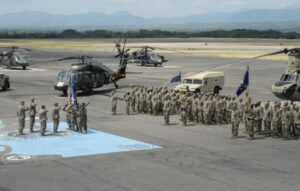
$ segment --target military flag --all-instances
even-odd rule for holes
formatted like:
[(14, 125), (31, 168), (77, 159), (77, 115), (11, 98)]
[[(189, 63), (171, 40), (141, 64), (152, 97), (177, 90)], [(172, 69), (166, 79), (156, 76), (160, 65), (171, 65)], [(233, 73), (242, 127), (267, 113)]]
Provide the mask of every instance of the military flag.
[(179, 72), (179, 74), (175, 76), (171, 79), (171, 83), (174, 83), (182, 81), (181, 80), (181, 72)]
[(72, 72), (70, 76), (70, 86), (69, 99), (71, 99), (72, 104), (75, 105), (77, 104), (76, 91), (76, 87), (77, 75), (78, 77), (77, 73), (73, 72)]
[(244, 75), (243, 80), (239, 87), (237, 88), (236, 95), (239, 96), (248, 88), (249, 84), (249, 66), (247, 66), (247, 70)]

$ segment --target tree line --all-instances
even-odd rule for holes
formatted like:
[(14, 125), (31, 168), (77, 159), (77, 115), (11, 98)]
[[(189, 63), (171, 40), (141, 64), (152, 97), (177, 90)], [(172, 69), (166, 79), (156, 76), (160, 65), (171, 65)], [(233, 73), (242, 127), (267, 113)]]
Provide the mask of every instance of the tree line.
[(71, 29), (67, 29), (60, 32), (14, 32), (0, 31), (0, 38), (5, 39), (38, 39), (47, 38), (54, 39), (77, 38), (201, 38), (199, 37), (206, 38), (255, 38), (278, 39), (300, 39), (300, 33), (296, 32), (282, 32), (274, 30), (251, 30), (247, 29), (225, 30), (204, 31), (196, 32), (170, 31), (156, 30), (148, 30), (126, 31), (97, 30), (79, 31)]

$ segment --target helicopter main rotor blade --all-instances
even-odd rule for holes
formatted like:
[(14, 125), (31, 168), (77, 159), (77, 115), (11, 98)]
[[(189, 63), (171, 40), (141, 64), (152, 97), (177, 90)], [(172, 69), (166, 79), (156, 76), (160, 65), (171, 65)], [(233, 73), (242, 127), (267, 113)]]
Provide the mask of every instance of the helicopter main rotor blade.
[(275, 55), (285, 53), (285, 54), (295, 49), (285, 49), (278, 51), (262, 55), (254, 57), (248, 59), (244, 59), (229, 63), (218, 67), (214, 67), (204, 71), (209, 71), (223, 68), (234, 65), (242, 63), (252, 61), (250, 60), (255, 60), (263, 57)]

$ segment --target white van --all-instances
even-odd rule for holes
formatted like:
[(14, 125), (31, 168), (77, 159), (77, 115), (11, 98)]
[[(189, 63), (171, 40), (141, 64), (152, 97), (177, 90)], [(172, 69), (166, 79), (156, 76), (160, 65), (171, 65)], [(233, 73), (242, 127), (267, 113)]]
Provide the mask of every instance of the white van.
[(180, 84), (175, 87), (174, 90), (179, 91), (188, 91), (199, 93), (204, 93), (204, 94), (208, 93), (219, 94), (220, 90), (223, 88), (225, 80), (225, 76), (223, 72), (219, 71), (206, 71), (208, 72), (204, 72), (184, 77)]

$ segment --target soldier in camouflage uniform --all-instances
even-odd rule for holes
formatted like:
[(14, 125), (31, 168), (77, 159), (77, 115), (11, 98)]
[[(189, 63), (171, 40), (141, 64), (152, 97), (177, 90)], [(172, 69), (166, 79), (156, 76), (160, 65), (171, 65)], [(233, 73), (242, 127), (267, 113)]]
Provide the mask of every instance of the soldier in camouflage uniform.
[(274, 104), (272, 118), (272, 131), (274, 135), (278, 137), (280, 135), (281, 131), (281, 114), (280, 103), (275, 102)]
[(269, 102), (265, 103), (265, 104), (263, 112), (263, 116), (264, 130), (265, 136), (270, 136), (271, 134), (271, 126), (272, 116), (273, 118), (272, 113), (273, 115), (272, 109), (270, 105), (270, 102)]
[(116, 115), (117, 105), (117, 101), (118, 97), (116, 95), (114, 90), (112, 93), (112, 115)]
[(203, 124), (204, 122), (204, 115), (203, 117), (204, 113), (204, 102), (203, 97), (199, 97), (198, 100), (198, 118), (199, 122)]
[(180, 106), (181, 112), (181, 120), (183, 125), (186, 126), (187, 122), (187, 117), (188, 103), (189, 105), (187, 98), (188, 92), (186, 95), (181, 97), (181, 102)]
[(66, 129), (71, 130), (72, 130), (71, 118), (72, 110), (72, 105), (68, 103), (64, 106), (63, 111), (67, 112), (66, 113), (66, 119), (68, 126), (68, 128)]
[(33, 133), (34, 132), (33, 128), (35, 123), (36, 112), (37, 114), (36, 108), (37, 104), (34, 98), (33, 99), (32, 97), (31, 102), (29, 106), (29, 123), (30, 133)]
[(255, 111), (254, 109), (255, 115), (255, 123), (254, 121), (255, 125), (255, 128), (257, 133), (260, 134), (261, 134), (262, 130), (261, 122), (262, 120), (262, 112), (260, 104), (260, 102), (257, 102), (255, 106)]
[(39, 113), (40, 129), (41, 136), (45, 136), (45, 134), (47, 126), (47, 118), (48, 120), (47, 116), (48, 110), (47, 110), (45, 105), (42, 105), (40, 110)]
[(198, 112), (198, 107), (199, 103), (198, 96), (196, 95), (194, 95), (192, 102), (192, 109), (193, 119), (195, 123), (199, 123)]
[(135, 93), (136, 89), (132, 86), (134, 85), (131, 85), (130, 94), (130, 102), (132, 111), (135, 112), (136, 104), (136, 100)]
[(59, 122), (60, 120), (60, 116), (59, 111), (60, 113), (61, 108), (57, 102), (56, 104), (55, 102), (54, 107), (52, 111), (53, 128), (53, 132), (56, 133), (58, 133)]
[(299, 106), (296, 106), (294, 109), (294, 126), (295, 136), (298, 137), (300, 136), (300, 115)]
[(246, 113), (246, 116), (249, 124), (248, 129), (248, 131), (249, 139), (252, 140), (254, 139), (254, 129), (255, 113), (254, 109), (255, 109), (253, 104), (251, 104), (248, 111), (247, 112), (249, 113)]
[(170, 98), (168, 94), (164, 99), (163, 106), (164, 104), (163, 108), (164, 118), (165, 125), (169, 125), (169, 121), (170, 121), (169, 119), (170, 115), (170, 111), (171, 107)]
[(87, 132), (87, 106), (89, 105), (89, 101), (87, 104), (83, 103), (80, 105), (79, 116), (80, 114), (80, 118), (79, 127), (80, 125), (79, 131), (82, 133), (86, 134)]
[(238, 138), (238, 131), (240, 120), (240, 112), (237, 105), (235, 103), (232, 108), (231, 116), (232, 130), (231, 129), (232, 134), (232, 138)]
[(291, 107), (287, 106), (287, 102), (284, 106), (283, 110), (282, 111), (281, 121), (282, 127), (282, 134), (284, 139), (288, 139), (289, 138), (290, 122), (290, 108)]
[(17, 115), (19, 122), (19, 135), (26, 135), (23, 132), (23, 131), (25, 127), (25, 121), (26, 115), (26, 111), (30, 110), (29, 109), (26, 105), (25, 107), (25, 102), (23, 101), (22, 100), (18, 108)]
[(210, 119), (212, 118), (210, 118), (211, 102), (209, 97), (206, 97), (205, 101), (204, 102), (204, 123), (207, 125), (211, 123)]
[(125, 107), (126, 115), (130, 115), (129, 114), (131, 99), (130, 92), (126, 91), (124, 95)]

